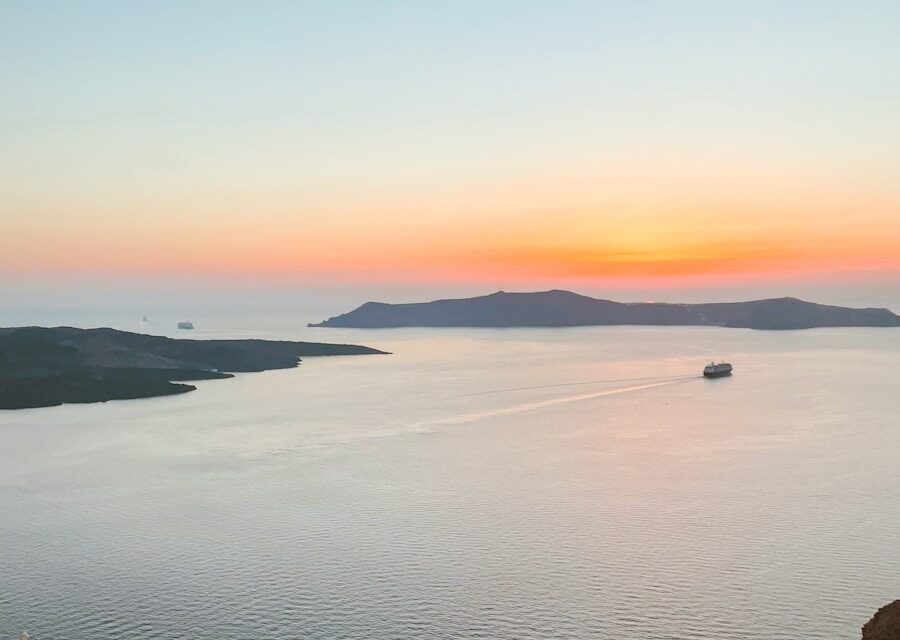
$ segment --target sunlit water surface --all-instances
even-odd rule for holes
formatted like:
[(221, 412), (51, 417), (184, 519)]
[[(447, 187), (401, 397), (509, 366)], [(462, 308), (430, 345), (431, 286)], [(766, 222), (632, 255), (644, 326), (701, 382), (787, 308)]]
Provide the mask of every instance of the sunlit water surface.
[[(546, 330), (405, 330), (365, 331), (281, 328), (244, 319), (240, 325), (195, 332), (192, 337), (255, 337), (355, 342), (393, 351), (391, 356), (308, 359), (298, 368), (200, 383), (198, 391), (174, 397), (0, 413), (0, 639), (27, 630), (36, 640), (151, 638), (257, 639), (262, 638), (555, 638), (788, 640), (858, 638), (860, 626), (876, 608), (900, 595), (900, 330), (855, 329), (767, 332), (705, 328), (589, 328)], [(736, 365), (733, 378), (708, 381), (697, 375), (711, 358), (728, 358)]]

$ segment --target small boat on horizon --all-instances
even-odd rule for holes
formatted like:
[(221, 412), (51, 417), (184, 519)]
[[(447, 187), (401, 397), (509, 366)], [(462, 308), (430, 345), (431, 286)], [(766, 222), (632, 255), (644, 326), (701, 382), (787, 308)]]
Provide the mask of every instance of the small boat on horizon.
[(711, 362), (704, 368), (703, 373), (704, 377), (713, 378), (717, 377), (730, 376), (733, 368), (731, 364), (726, 362), (717, 363), (715, 362)]
[(178, 322), (178, 326), (177, 324), (178, 329), (189, 330), (190, 330), (194, 329), (194, 325), (189, 321), (181, 321), (183, 322)]

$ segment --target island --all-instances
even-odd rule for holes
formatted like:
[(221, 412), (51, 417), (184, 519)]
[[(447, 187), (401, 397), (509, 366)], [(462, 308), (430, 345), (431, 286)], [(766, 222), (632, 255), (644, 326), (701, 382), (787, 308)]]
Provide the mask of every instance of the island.
[(900, 327), (900, 316), (882, 308), (858, 309), (812, 303), (789, 297), (744, 302), (689, 304), (665, 303), (624, 303), (592, 298), (561, 289), (541, 292), (511, 293), (501, 291), (481, 297), (439, 300), (423, 303), (395, 304), (368, 302), (354, 310), (310, 326), (342, 328), (450, 327), (564, 327), (606, 325), (699, 325), (772, 330), (804, 329), (820, 327)]
[(228, 378), (238, 372), (251, 372), (296, 367), (302, 357), (377, 354), (386, 353), (375, 349), (357, 345), (261, 340), (206, 340), (178, 339), (127, 332), (108, 328), (86, 329), (67, 327), (21, 327), (17, 328), (0, 328), (0, 409), (16, 409), (150, 397), (184, 393), (195, 389), (188, 381)]

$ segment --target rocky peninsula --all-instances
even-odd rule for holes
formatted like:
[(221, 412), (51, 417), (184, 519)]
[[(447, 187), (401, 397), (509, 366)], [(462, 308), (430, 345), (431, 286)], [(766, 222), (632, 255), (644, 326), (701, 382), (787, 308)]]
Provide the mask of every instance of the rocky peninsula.
[(106, 328), (97, 329), (20, 327), (16, 328), (0, 328), (0, 409), (15, 409), (149, 397), (184, 393), (195, 389), (188, 381), (228, 378), (237, 372), (249, 372), (296, 367), (302, 357), (379, 354), (384, 352), (367, 347), (354, 345), (262, 340), (204, 340), (178, 339), (127, 332)]
[(553, 290), (541, 292), (517, 293), (500, 292), (480, 297), (439, 300), (425, 303), (395, 304), (368, 302), (354, 310), (310, 326), (350, 328), (429, 327), (563, 327), (609, 325), (699, 325), (774, 330), (803, 329), (821, 327), (900, 327), (900, 316), (882, 308), (859, 309), (811, 303), (790, 297), (731, 303), (682, 304), (670, 303), (623, 303), (583, 296), (569, 291)]

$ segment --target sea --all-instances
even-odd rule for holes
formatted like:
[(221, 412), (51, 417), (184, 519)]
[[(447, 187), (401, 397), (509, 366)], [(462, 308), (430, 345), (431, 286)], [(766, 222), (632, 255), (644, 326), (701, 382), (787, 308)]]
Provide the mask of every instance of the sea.
[[(211, 639), (369, 639), (853, 640), (876, 609), (900, 596), (900, 329), (861, 328), (774, 332), (708, 327), (596, 327), (553, 329), (409, 329), (363, 330), (308, 328), (292, 317), (244, 315), (192, 318), (195, 332), (176, 331), (176, 318), (74, 319), (68, 324), (117, 328), (191, 338), (257, 338), (365, 344), (391, 355), (307, 358), (298, 367), (197, 383), (197, 391), (178, 396), (0, 412), (0, 640), (27, 631), (33, 640)], [(700, 375), (706, 362), (723, 359), (734, 363), (733, 377), (709, 380)]]

